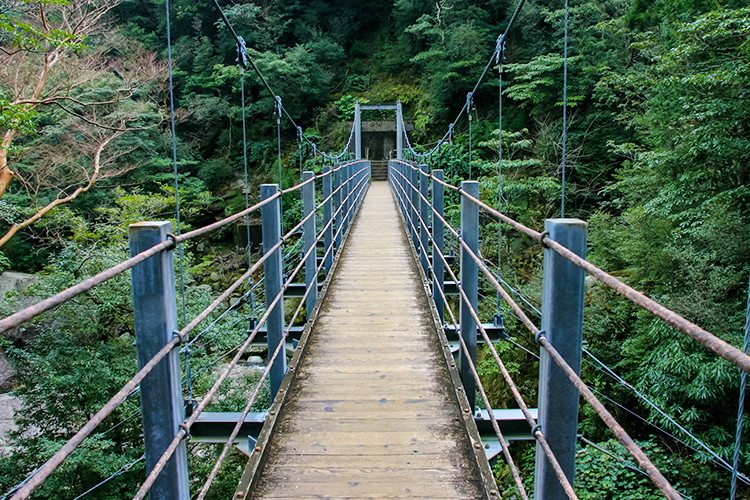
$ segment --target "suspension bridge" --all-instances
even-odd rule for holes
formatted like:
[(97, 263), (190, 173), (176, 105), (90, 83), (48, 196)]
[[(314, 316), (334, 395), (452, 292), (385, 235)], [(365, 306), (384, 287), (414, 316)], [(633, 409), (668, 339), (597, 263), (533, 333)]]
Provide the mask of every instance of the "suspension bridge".
[[(0, 332), (16, 326), (130, 269), (132, 273), (139, 372), (74, 437), (21, 485), (11, 498), (24, 500), (66, 459), (127, 396), (140, 389), (148, 476), (134, 498), (189, 499), (186, 440), (195, 429), (197, 439), (220, 416), (226, 426), (218, 433), (224, 449), (196, 498), (205, 497), (231, 447), (251, 441), (249, 461), (233, 498), (500, 498), (508, 493), (496, 486), (488, 460), (488, 429), (513, 475), (516, 496), (529, 498), (509, 449), (510, 438), (536, 439), (535, 498), (576, 498), (573, 488), (579, 391), (668, 499), (681, 497), (580, 378), (584, 274), (588, 273), (743, 370), (750, 371), (748, 356), (656, 303), (585, 261), (585, 222), (574, 219), (551, 219), (541, 234), (518, 223), (478, 200), (478, 182), (465, 180), (460, 187), (443, 182), (443, 172), (412, 161), (389, 161), (388, 182), (371, 180), (369, 161), (356, 160), (325, 168), (322, 173), (304, 172), (302, 183), (282, 191), (275, 185), (261, 186), (261, 202), (222, 221), (176, 236), (166, 221), (131, 225), (131, 258), (105, 272), (0, 321)], [(208, 234), (259, 210), (263, 220), (264, 255), (198, 316), (178, 331), (173, 253), (179, 243)], [(186, 412), (181, 382), (179, 345), (260, 267), (264, 269), (266, 310), (211, 389)], [(478, 212), (482, 210), (543, 244), (545, 257), (542, 329), (536, 327), (487, 266), (478, 252)], [(500, 337), (497, 326), (480, 322), (477, 304), (477, 281), (481, 271), (541, 345), (539, 411), (527, 406), (494, 346)], [(242, 412), (228, 416), (204, 411), (253, 341), (268, 345), (268, 364)], [(477, 411), (475, 398), (491, 408), (476, 368), (477, 341), (487, 345), (519, 405), (518, 416), (502, 411)], [(300, 190), (305, 217), (285, 235), (280, 232), (281, 196)], [(284, 273), (282, 246), (302, 229), (302, 257), (287, 277)], [(446, 188), (461, 196), (461, 225), (454, 229), (442, 214)], [(286, 358), (288, 336), (305, 305), (307, 320), (289, 364)], [(270, 379), (272, 406), (260, 416), (249, 413), (266, 378)], [(284, 310), (284, 293), (302, 298), (288, 322)], [(460, 248), (459, 263), (446, 250), (444, 237), (454, 238)], [(458, 310), (454, 311), (448, 296), (458, 294)], [(295, 283), (304, 271), (305, 283)]]
[[(447, 183), (442, 170), (431, 170), (426, 160), (453, 136), (455, 124), (466, 112), (470, 130), (472, 98), (492, 64), (502, 64), (505, 37), (523, 4), (521, 0), (462, 110), (432, 150), (416, 151), (407, 138), (401, 105), (355, 105), (355, 117), (348, 143), (340, 154), (323, 153), (302, 132), (246, 51), (244, 42), (215, 3), (237, 43), (242, 80), (244, 138), (244, 69), (252, 68), (275, 100), (281, 170), (280, 121), (285, 115), (297, 130), (300, 145), (306, 142), (329, 163), (318, 173), (300, 170), (300, 183), (284, 189), (278, 184), (262, 184), (259, 203), (250, 206), (246, 183), (246, 209), (213, 224), (181, 234), (179, 216), (175, 235), (169, 222), (147, 221), (129, 227), (131, 258), (91, 278), (0, 321), (0, 333), (23, 324), (122, 273), (131, 271), (138, 371), (58, 452), (6, 495), (13, 500), (27, 499), (131, 394), (140, 393), (147, 475), (133, 499), (205, 499), (233, 445), (245, 449), (250, 456), (233, 498), (472, 498), (529, 498), (526, 481), (514, 463), (509, 443), (516, 438), (536, 441), (534, 499), (574, 499), (575, 461), (580, 395), (631, 454), (636, 469), (648, 476), (667, 499), (683, 498), (581, 379), (584, 278), (590, 275), (744, 372), (750, 374), (750, 357), (586, 261), (586, 222), (575, 219), (549, 219), (542, 232), (526, 227), (480, 200), (478, 182)], [(244, 220), (247, 228), (253, 212), (261, 212), (264, 254), (199, 314), (179, 327), (175, 262), (184, 242), (209, 237), (213, 232)], [(265, 301), (261, 318), (252, 318), (247, 336), (209, 390), (198, 399), (183, 396), (180, 353), (189, 358), (192, 331), (217, 314), (262, 270)], [(540, 327), (529, 318), (520, 295), (505, 285), (482, 257), (479, 250), (479, 212), (537, 241), (544, 251), (544, 285)], [(481, 276), (495, 291), (526, 328), (539, 346), (539, 408), (529, 408), (494, 344), (508, 340), (499, 311), (491, 324), (480, 320), (477, 285)], [(266, 366), (259, 381), (249, 389), (246, 405), (237, 413), (217, 413), (206, 410), (253, 344), (267, 346)], [(376, 168), (362, 158), (361, 112), (370, 109), (396, 111), (396, 159)], [(483, 342), (517, 404), (517, 409), (493, 410), (477, 369), (477, 345)], [(222, 451), (201, 487), (191, 492), (186, 442), (191, 439), (223, 444)], [(282, 196), (300, 196), (304, 215), (297, 225), (282, 235)], [(511, 472), (513, 482), (500, 488), (489, 463), (502, 460)], [(446, 193), (460, 201), (460, 224), (454, 226), (444, 212)], [(266, 382), (270, 385), (271, 405), (264, 413), (250, 412)], [(285, 267), (285, 248), (296, 242), (299, 255), (290, 268)], [(748, 478), (715, 454), (716, 462), (748, 485)], [(179, 195), (175, 144), (175, 193)], [(243, 297), (251, 296), (261, 283), (254, 283)], [(304, 328), (293, 326), (304, 315)], [(297, 303), (291, 315), (284, 307)], [(247, 184), (247, 152), (245, 147), (245, 180)]]

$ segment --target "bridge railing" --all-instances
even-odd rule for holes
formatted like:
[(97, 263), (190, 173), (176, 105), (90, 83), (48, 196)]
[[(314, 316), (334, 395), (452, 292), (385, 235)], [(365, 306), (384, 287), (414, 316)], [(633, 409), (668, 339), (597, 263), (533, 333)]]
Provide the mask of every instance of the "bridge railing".
[[(462, 332), (460, 336), (464, 365), (461, 371), (467, 394), (473, 393), (475, 383), (488, 408), (488, 403), (475, 369), (476, 329), (485, 341), (514, 397), (525, 415), (538, 446), (535, 495), (559, 488), (570, 498), (575, 498), (571, 483), (574, 475), (578, 398), (579, 391), (667, 498), (682, 498), (580, 378), (584, 272), (589, 274), (742, 370), (750, 373), (750, 358), (741, 351), (633, 289), (585, 260), (586, 226), (583, 221), (572, 219), (551, 219), (546, 222), (544, 231), (538, 232), (519, 223), (480, 201), (477, 182), (464, 182), (458, 187), (445, 183), (440, 169), (428, 173), (428, 166), (406, 161), (394, 160), (389, 163), (389, 178), (425, 274), (432, 277), (433, 297), (440, 314), (447, 305), (443, 274), (447, 272), (456, 283), (460, 297), (460, 316), (459, 321), (448, 307), (450, 318)], [(537, 327), (501, 285), (498, 278), (480, 257), (478, 249), (478, 209), (540, 242), (544, 249), (544, 271), (542, 329)], [(533, 335), (542, 349), (540, 360), (540, 417), (538, 422), (533, 419), (479, 318), (477, 304), (477, 279), (478, 269)], [(443, 218), (444, 189), (456, 192), (461, 199), (461, 227), (455, 229)], [(456, 276), (444, 254), (444, 230), (453, 236), (461, 247), (460, 280)], [(569, 414), (559, 426), (560, 412), (576, 412), (571, 419)], [(568, 380), (554, 380), (555, 369)], [(503, 440), (493, 418), (493, 426), (502, 444)], [(553, 471), (545, 472), (545, 456)], [(509, 464), (514, 469), (508, 452), (502, 447)], [(521, 496), (526, 495), (514, 473)], [(556, 417), (548, 418), (553, 407)]]
[[(271, 378), (272, 398), (286, 371), (285, 341), (302, 308), (306, 306), (308, 317), (316, 303), (319, 273), (327, 276), (342, 241), (364, 196), (370, 177), (370, 161), (357, 160), (323, 168), (323, 173), (304, 172), (301, 184), (282, 190), (275, 184), (261, 185), (261, 202), (222, 220), (177, 236), (171, 233), (171, 222), (149, 222), (130, 225), (131, 258), (95, 276), (0, 321), (0, 334), (36, 317), (120, 274), (132, 269), (134, 312), (139, 370), (67, 443), (20, 485), (10, 500), (26, 499), (128, 396), (140, 390), (143, 414), (148, 476), (134, 498), (142, 499), (153, 486), (154, 494), (182, 500), (190, 499), (184, 438), (261, 330), (262, 325), (266, 324), (269, 358), (267, 367), (249, 399), (230, 437), (197, 497), (204, 498), (267, 378)], [(264, 254), (204, 310), (178, 331), (173, 258), (173, 250), (182, 242), (202, 236), (240, 220), (259, 209), (262, 216)], [(266, 310), (237, 350), (236, 354), (198, 404), (186, 411), (183, 404), (178, 346), (187, 341), (190, 333), (213, 313), (262, 267), (264, 273)], [(304, 218), (286, 234), (281, 234), (281, 196), (296, 191), (301, 191)], [(304, 293), (290, 321), (284, 326), (284, 295), (304, 266), (305, 270)], [(283, 248), (302, 229), (303, 248), (300, 260), (288, 275), (284, 277)], [(319, 180), (322, 185), (322, 201), (316, 205), (315, 184)], [(318, 242), (323, 244), (322, 259), (317, 256)], [(318, 228), (316, 220), (322, 211), (322, 228)]]

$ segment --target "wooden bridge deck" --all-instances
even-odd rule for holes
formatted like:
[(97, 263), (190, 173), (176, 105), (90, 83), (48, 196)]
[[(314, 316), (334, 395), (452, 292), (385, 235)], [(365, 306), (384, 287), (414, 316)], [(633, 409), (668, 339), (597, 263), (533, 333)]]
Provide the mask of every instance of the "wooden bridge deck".
[(456, 388), (461, 386), (443, 336), (437, 327), (389, 187), (386, 182), (372, 182), (342, 253), (311, 332), (303, 340), (305, 350), (292, 361), (297, 373), (285, 380), (286, 393), (279, 394), (284, 403), (272, 406), (272, 420), (260, 438), (237, 494), (250, 498), (499, 498), (486, 490), (495, 488), (465, 398)]

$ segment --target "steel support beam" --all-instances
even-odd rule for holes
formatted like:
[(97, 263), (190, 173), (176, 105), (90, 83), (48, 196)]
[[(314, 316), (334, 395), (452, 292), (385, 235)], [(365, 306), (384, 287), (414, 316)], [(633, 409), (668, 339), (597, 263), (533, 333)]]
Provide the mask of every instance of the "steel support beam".
[(401, 100), (398, 100), (396, 106), (397, 119), (396, 128), (397, 130), (396, 135), (396, 139), (397, 159), (403, 159), (403, 136), (404, 132), (403, 127), (403, 112)]
[[(585, 272), (553, 250), (544, 249), (542, 312), (542, 328), (550, 342), (572, 368), (579, 374), (581, 362)], [(539, 422), (552, 450), (569, 480), (573, 485), (575, 472), (575, 450), (577, 434), (579, 399), (578, 391), (544, 349), (541, 348), (539, 370)], [(587, 224), (579, 219), (548, 219), (545, 223), (545, 230), (549, 232), (549, 238), (559, 243), (584, 259), (586, 254)], [(540, 500), (562, 500), (567, 498), (552, 468), (537, 443), (534, 497)]]
[(352, 187), (350, 176), (351, 176), (352, 164), (347, 162), (342, 168), (342, 204), (343, 208), (342, 221), (342, 237), (347, 232), (350, 221), (351, 196), (350, 195)]
[(419, 231), (420, 233), (420, 244), (419, 248), (420, 260), (425, 276), (429, 279), (430, 275), (428, 255), (429, 251), (429, 235), (427, 226), (430, 219), (430, 207), (428, 203), (429, 190), (428, 165), (422, 164), (419, 171), (420, 217)]
[[(303, 216), (306, 217), (311, 214), (314, 214), (303, 224), (304, 238), (303, 255), (308, 252), (311, 248), (313, 249), (306, 258), (305, 264), (306, 286), (309, 291), (306, 300), (306, 311), (308, 320), (317, 300), (318, 291), (317, 282), (317, 234), (315, 210), (315, 180), (302, 186), (303, 210)], [(302, 173), (302, 183), (315, 178), (314, 172), (307, 171)]]
[[(444, 311), (445, 306), (441, 290), (444, 290), (444, 261), (438, 256), (444, 252), (444, 226), (441, 218), (444, 214), (444, 186), (438, 182), (432, 182), (432, 205), (434, 209), (432, 216), (433, 240), (434, 239), (432, 264), (434, 268), (435, 275), (433, 281), (432, 294), (441, 322), (445, 324)], [(434, 170), (433, 175), (438, 181), (443, 181), (444, 177), (444, 170)]]
[[(460, 321), (461, 335), (467, 347), (472, 363), (476, 364), (477, 327), (470, 310), (478, 311), (478, 265), (462, 245), (460, 257), (460, 270), (461, 288), (468, 298), (469, 303), (460, 298)], [(478, 206), (462, 195), (460, 208), (461, 212), (461, 237), (464, 242), (475, 255), (479, 255), (478, 250)], [(476, 385), (470, 365), (462, 349), (459, 356), (459, 373), (471, 408), (475, 408)], [(460, 186), (468, 195), (478, 199), (479, 195), (479, 185), (477, 181), (463, 181)]]
[[(264, 263), (265, 293), (266, 308), (271, 311), (266, 321), (268, 333), (268, 356), (271, 357), (279, 344), (283, 341), (284, 317), (284, 305), (283, 296), (271, 309), (271, 304), (282, 291), (283, 256), (281, 247), (278, 247)], [(271, 249), (281, 240), (281, 202), (280, 197), (261, 207), (263, 245), (264, 255), (272, 251)], [(286, 373), (286, 356), (282, 352), (270, 368), (270, 391), (271, 401), (275, 398), (282, 381)], [(260, 188), (261, 202), (275, 195), (280, 190), (276, 184), (262, 184)]]
[(419, 249), (420, 226), (419, 221), (420, 214), (419, 211), (420, 204), (419, 199), (419, 177), (420, 173), (418, 168), (412, 163), (408, 168), (408, 172), (411, 186), (409, 192), (410, 192), (411, 204), (412, 207), (411, 212), (411, 221), (413, 226), (412, 233), (412, 243), (416, 249)]
[(361, 110), (361, 105), (358, 99), (355, 103), (355, 117), (354, 121), (355, 133), (355, 159), (362, 159), (362, 143)]
[(334, 223), (335, 247), (336, 253), (340, 248), (343, 235), (341, 230), (343, 214), (342, 203), (343, 196), (342, 195), (343, 190), (342, 185), (343, 169), (340, 164), (335, 164), (335, 181), (334, 188), (335, 192), (334, 197), (334, 204), (335, 218)]
[[(177, 322), (173, 251), (169, 250), (156, 255), (134, 267), (131, 274), (138, 367), (142, 368), (171, 340), (178, 329)], [(147, 470), (152, 470), (179, 430), (185, 416), (182, 389), (179, 349), (173, 349), (140, 383), (140, 392)], [(149, 495), (154, 500), (190, 500), (186, 447), (186, 442), (182, 441), (151, 488)], [(169, 239), (172, 227), (170, 222), (144, 222), (129, 226), (130, 251), (131, 257)]]
[(397, 105), (369, 105), (364, 104), (360, 105), (360, 110), (395, 110), (397, 109)]
[(322, 180), (323, 188), (323, 197), (324, 201), (323, 212), (324, 236), (324, 252), (326, 252), (324, 258), (325, 262), (324, 265), (326, 278), (333, 264), (333, 225), (332, 220), (333, 206), (331, 192), (332, 194), (332, 176), (331, 167), (327, 165), (323, 167), (323, 176)]

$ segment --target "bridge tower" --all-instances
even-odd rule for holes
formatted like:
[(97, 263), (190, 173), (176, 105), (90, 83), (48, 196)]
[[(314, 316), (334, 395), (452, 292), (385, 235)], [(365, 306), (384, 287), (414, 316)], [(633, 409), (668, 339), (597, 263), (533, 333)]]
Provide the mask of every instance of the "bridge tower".
[(354, 134), (355, 144), (355, 159), (362, 159), (362, 127), (361, 112), (364, 110), (392, 110), (396, 111), (396, 141), (397, 159), (403, 159), (403, 136), (404, 132), (403, 125), (403, 117), (402, 104), (399, 99), (395, 105), (380, 104), (382, 105), (363, 105), (357, 100), (355, 103), (355, 111), (354, 124), (355, 130)]

